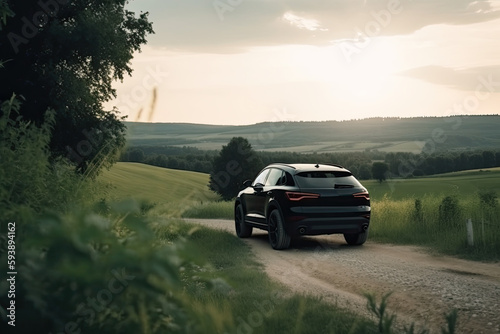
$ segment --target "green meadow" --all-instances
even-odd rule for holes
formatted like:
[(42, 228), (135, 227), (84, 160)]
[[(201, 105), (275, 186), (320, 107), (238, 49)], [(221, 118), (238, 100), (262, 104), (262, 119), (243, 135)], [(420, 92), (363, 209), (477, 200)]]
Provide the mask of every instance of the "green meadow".
[[(370, 230), (370, 240), (390, 243), (419, 245), (427, 247), (432, 251), (480, 260), (500, 260), (500, 207), (497, 196), (500, 190), (500, 167), (491, 169), (465, 171), (430, 177), (388, 180), (382, 183), (372, 180), (362, 182), (370, 192), (372, 200), (372, 222)], [(209, 191), (207, 185), (209, 176), (205, 174), (167, 169), (132, 163), (119, 163), (103, 175), (102, 180), (112, 183), (111, 198), (116, 199), (128, 197), (147, 200), (154, 207), (153, 212), (171, 217), (233, 219), (233, 203), (220, 201), (216, 195)], [(472, 244), (467, 238), (467, 228), (466, 223), (469, 218), (472, 222), (473, 230)]]
[(500, 191), (500, 168), (493, 168), (489, 169), (465, 171), (444, 174), (426, 177), (402, 179), (393, 179), (380, 183), (374, 180), (362, 181), (363, 185), (369, 189), (372, 199), (379, 200), (385, 197), (395, 200), (410, 199), (416, 199), (431, 195), (439, 197), (444, 196), (456, 196), (464, 199), (466, 198), (477, 197), (479, 192)]
[[(346, 121), (304, 122), (294, 122), (262, 123), (238, 126), (171, 123), (151, 123), (127, 122), (127, 142), (133, 146), (152, 145), (191, 146), (206, 150), (218, 150), (233, 137), (241, 136), (249, 139), (253, 146), (259, 150), (305, 152), (315, 151), (320, 152), (361, 151), (367, 149), (374, 149), (390, 152), (421, 152), (423, 144), (432, 137), (433, 130), (440, 128), (445, 132), (447, 140), (440, 144), (440, 149), (498, 148), (500, 141), (498, 130), (500, 123), (500, 117), (496, 115), (488, 116), (403, 118), (376, 118)], [(271, 137), (272, 141), (261, 139)]]
[(169, 216), (180, 216), (182, 212), (195, 205), (206, 202), (212, 202), (217, 200), (218, 196), (209, 190), (207, 185), (210, 177), (206, 174), (179, 170), (168, 169), (137, 163), (129, 163), (117, 162), (110, 170), (104, 171), (101, 179), (110, 185), (109, 196), (109, 201), (131, 198), (140, 201), (145, 201), (151, 204), (157, 213), (163, 214)]
[[(211, 203), (218, 200), (218, 196), (209, 190), (207, 185), (209, 178), (208, 174), (162, 168), (138, 163), (119, 162), (109, 170), (104, 171), (101, 179), (111, 185), (110, 196), (117, 199), (126, 198), (144, 199), (158, 204), (172, 202), (195, 202), (198, 206), (203, 202)], [(477, 197), (479, 192), (500, 191), (500, 167), (487, 169), (457, 172), (428, 177), (388, 180), (381, 183), (374, 180), (366, 180), (361, 183), (368, 188), (373, 200), (377, 201), (386, 198), (394, 200), (413, 199), (431, 195), (438, 196), (456, 196), (464, 199)]]
[[(379, 241), (393, 243), (421, 245), (438, 252), (478, 260), (500, 260), (500, 207), (497, 196), (500, 190), (500, 167), (491, 169), (466, 171), (444, 174), (438, 176), (397, 180), (391, 180), (381, 183), (373, 181), (363, 182), (372, 195), (372, 216), (371, 239)], [(472, 222), (472, 235), (467, 232), (467, 220)]]

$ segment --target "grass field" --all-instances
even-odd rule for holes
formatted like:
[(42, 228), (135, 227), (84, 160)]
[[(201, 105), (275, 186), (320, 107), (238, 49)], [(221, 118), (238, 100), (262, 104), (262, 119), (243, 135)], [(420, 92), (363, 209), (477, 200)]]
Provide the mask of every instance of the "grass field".
[(210, 191), (207, 186), (209, 178), (207, 174), (177, 170), (168, 169), (137, 163), (125, 163), (119, 162), (108, 171), (104, 171), (101, 180), (111, 185), (109, 200), (117, 200), (127, 198), (132, 198), (138, 200), (146, 201), (155, 206), (155, 210), (159, 213), (166, 214), (170, 216), (179, 216), (181, 212), (195, 203), (199, 203), (215, 201), (218, 198), (216, 194)]
[[(254, 332), (273, 333), (363, 333), (376, 331), (374, 323), (343, 309), (339, 306), (329, 304), (316, 297), (295, 294), (269, 278), (262, 270), (261, 265), (252, 259), (250, 246), (230, 233), (189, 224), (177, 219), (158, 217), (158, 208), (154, 208), (147, 216), (149, 220), (154, 220), (156, 242), (160, 244), (170, 244), (179, 240), (184, 241), (181, 251), (184, 257), (192, 262), (183, 262), (181, 275), (183, 300), (189, 301), (192, 313), (199, 316), (197, 320), (207, 333), (223, 332), (228, 333), (250, 333)], [(179, 214), (187, 205), (197, 206), (208, 198), (214, 199), (216, 195), (204, 194), (196, 196), (196, 192), (205, 191), (208, 175), (164, 169), (141, 164), (121, 163), (102, 175), (101, 180), (114, 184), (111, 192), (114, 199), (135, 198), (144, 199), (156, 203), (170, 203), (170, 207), (180, 208), (177, 212), (169, 211), (169, 214)], [(172, 191), (164, 191), (165, 187)]]
[[(137, 163), (131, 163), (119, 162), (108, 171), (104, 171), (101, 180), (113, 184), (110, 193), (112, 198), (122, 198), (131, 197), (137, 199), (144, 199), (159, 204), (164, 204), (173, 202), (180, 203), (208, 203), (218, 199), (217, 195), (210, 191), (207, 186), (209, 179), (208, 174), (168, 169)], [(374, 180), (362, 181), (363, 185), (367, 187), (373, 200), (380, 200), (385, 197), (394, 200), (413, 199), (431, 195), (440, 197), (453, 195), (460, 198), (477, 197), (478, 192), (484, 192), (491, 191), (500, 192), (500, 168), (466, 171), (437, 175), (429, 177), (390, 180), (380, 183)]]
[(263, 271), (262, 266), (253, 259), (250, 246), (242, 240), (229, 233), (173, 220), (170, 224), (157, 226), (157, 238), (171, 240), (182, 239), (188, 242), (185, 246), (198, 263), (205, 263), (204, 267), (196, 266), (186, 266), (183, 273), (184, 289), (187, 294), (195, 296), (201, 310), (208, 316), (214, 316), (213, 322), (227, 325), (225, 329), (217, 333), (333, 333), (376, 333), (375, 324), (343, 309), (341, 305), (332, 305), (318, 298), (293, 293), (270, 279)]
[[(195, 297), (194, 310), (205, 317), (201, 321), (206, 322), (218, 328), (218, 332), (231, 333), (250, 333), (254, 332), (271, 333), (377, 333), (375, 324), (343, 310), (340, 305), (330, 305), (320, 299), (302, 295), (295, 295), (285, 288), (269, 279), (259, 264), (251, 260), (249, 245), (230, 233), (194, 226), (177, 219), (162, 219), (153, 211), (148, 220), (155, 221), (155, 236), (161, 244), (169, 244), (178, 239), (187, 242), (183, 250), (193, 258), (193, 265), (183, 264), (181, 276), (184, 294)], [(170, 202), (170, 206), (179, 208), (176, 212), (170, 211), (169, 214), (178, 215), (190, 213), (194, 216), (222, 216), (232, 218), (232, 202), (221, 202), (207, 199), (211, 194), (196, 197), (196, 190), (205, 192), (208, 175), (157, 168), (138, 164), (123, 163), (115, 166), (101, 177), (102, 181), (116, 183), (112, 191), (114, 198), (118, 199), (128, 197), (143, 198), (156, 203)], [(378, 224), (378, 230), (387, 229), (394, 229), (394, 233), (389, 235), (389, 243), (392, 236), (403, 242), (414, 242), (414, 240), (402, 240), (398, 235), (401, 231), (412, 232), (405, 225), (412, 217), (412, 199), (390, 200), (382, 194), (382, 198), (376, 205), (379, 217), (397, 217), (386, 221), (387, 225)], [(178, 187), (187, 187), (179, 196), (162, 190), (165, 186), (160, 183), (174, 184)], [(422, 226), (428, 227), (427, 219), (433, 215), (426, 212), (421, 218)], [(429, 196), (423, 202), (423, 207), (434, 204), (427, 201)], [(427, 236), (436, 231), (430, 229)], [(308, 319), (306, 328), (304, 319)]]
[(457, 172), (426, 177), (405, 179), (395, 179), (380, 183), (374, 180), (362, 181), (363, 185), (369, 189), (372, 199), (379, 200), (385, 197), (396, 200), (415, 198), (420, 198), (431, 195), (438, 196), (448, 196), (452, 195), (461, 198), (477, 197), (478, 192), (486, 192), (491, 191), (500, 192), (500, 168), (493, 168), (489, 169)]
[[(286, 147), (276, 147), (261, 150), (270, 152), (277, 151), (283, 151), (283, 150), (300, 153), (309, 153), (313, 152), (322, 153), (349, 152), (358, 151), (373, 150), (375, 149), (379, 151), (390, 152), (409, 152), (417, 154), (421, 152), (421, 148), (424, 146), (425, 142), (419, 141), (395, 141), (373, 142), (353, 142), (331, 141), (317, 143), (298, 146)], [(220, 147), (212, 147), (212, 149), (219, 149)], [(198, 144), (197, 147), (201, 148)]]
[(470, 116), (466, 117), (391, 118), (378, 118), (338, 122), (334, 121), (318, 122), (294, 122), (262, 123), (250, 125), (235, 126), (169, 123), (143, 123), (131, 122), (127, 123), (127, 142), (133, 146), (146, 145), (165, 145), (192, 146), (204, 149), (219, 149), (235, 136), (241, 136), (247, 138), (256, 150), (278, 150), (293, 151), (314, 150), (318, 152), (357, 151), (369, 148), (395, 152), (420, 151), (423, 143), (432, 138), (433, 131), (439, 128), (445, 132), (447, 140), (439, 145), (441, 149), (466, 148), (498, 148), (500, 141), (498, 129), (500, 124), (500, 116)]
[[(430, 177), (392, 180), (380, 183), (372, 180), (363, 182), (370, 192), (372, 200), (372, 222), (370, 230), (370, 239), (390, 243), (425, 245), (440, 252), (469, 258), (487, 260), (500, 260), (500, 206), (496, 197), (500, 190), (500, 167), (492, 169), (459, 172)], [(119, 163), (103, 175), (102, 179), (113, 184), (112, 197), (117, 199), (127, 197), (141, 198), (156, 204), (154, 209), (155, 213), (172, 217), (233, 219), (233, 202), (223, 202), (207, 189), (208, 175), (204, 174), (166, 169), (139, 164), (127, 163)], [(467, 243), (466, 220), (472, 218), (475, 242), (471, 248)], [(491, 201), (483, 204), (480, 195), (490, 196)]]

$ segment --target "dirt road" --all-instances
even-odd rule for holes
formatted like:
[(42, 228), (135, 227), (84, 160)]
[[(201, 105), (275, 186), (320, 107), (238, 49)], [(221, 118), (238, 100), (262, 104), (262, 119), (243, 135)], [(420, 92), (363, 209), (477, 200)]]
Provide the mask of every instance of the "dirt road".
[[(264, 264), (267, 274), (272, 278), (286, 285), (296, 292), (322, 296), (324, 300), (349, 308), (361, 314), (367, 314), (365, 292), (374, 293), (379, 296), (392, 291), (389, 301), (390, 312), (397, 315), (397, 326), (401, 328), (411, 322), (430, 329), (432, 333), (437, 333), (445, 323), (444, 314), (455, 308), (459, 313), (458, 333), (500, 333), (500, 263), (480, 263), (448, 257), (430, 255), (420, 248), (416, 247), (380, 244), (369, 241), (360, 247), (348, 247), (341, 235), (307, 237), (292, 242), (290, 249), (283, 251), (274, 251), (269, 244), (266, 232), (254, 229), (252, 237), (246, 240), (252, 248), (258, 261)], [(196, 219), (189, 221), (199, 223), (205, 226), (234, 232), (234, 222), (227, 220), (208, 220)]]

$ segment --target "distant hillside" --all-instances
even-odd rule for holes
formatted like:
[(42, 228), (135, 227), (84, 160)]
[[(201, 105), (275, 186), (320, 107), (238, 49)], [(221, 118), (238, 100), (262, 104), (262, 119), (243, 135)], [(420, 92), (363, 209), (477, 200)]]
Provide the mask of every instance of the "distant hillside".
[(127, 136), (129, 144), (134, 146), (145, 145), (191, 146), (203, 149), (219, 149), (233, 137), (240, 136), (247, 138), (256, 150), (269, 151), (324, 152), (358, 151), (375, 149), (388, 152), (420, 152), (426, 141), (438, 150), (492, 148), (500, 148), (500, 115), (485, 115), (480, 116), (429, 117), (415, 118), (374, 118), (348, 121), (260, 123), (252, 125), (239, 126), (207, 125), (180, 123), (143, 123), (127, 122), (128, 132)]

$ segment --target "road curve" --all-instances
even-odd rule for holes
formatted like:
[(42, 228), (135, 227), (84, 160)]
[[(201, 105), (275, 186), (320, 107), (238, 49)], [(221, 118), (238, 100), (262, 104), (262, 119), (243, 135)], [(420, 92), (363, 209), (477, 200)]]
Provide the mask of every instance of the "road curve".
[[(500, 333), (500, 263), (483, 263), (442, 256), (432, 256), (420, 247), (380, 244), (368, 241), (361, 247), (347, 246), (341, 235), (306, 237), (293, 241), (290, 249), (279, 251), (272, 250), (267, 238), (267, 232), (254, 229), (252, 237), (245, 240), (252, 248), (257, 260), (264, 264), (266, 272), (271, 278), (284, 284), (295, 292), (322, 296), (324, 300), (349, 308), (363, 315), (367, 315), (365, 293), (374, 293), (378, 296), (392, 292), (389, 301), (389, 311), (397, 316), (397, 326), (401, 328), (413, 322), (418, 326), (424, 326), (435, 333), (445, 324), (444, 315), (457, 308), (459, 314), (458, 333)], [(234, 233), (234, 223), (230, 220), (218, 220), (190, 219), (189, 222)]]

